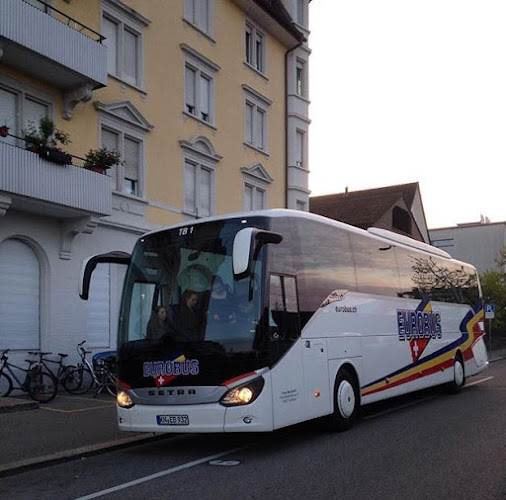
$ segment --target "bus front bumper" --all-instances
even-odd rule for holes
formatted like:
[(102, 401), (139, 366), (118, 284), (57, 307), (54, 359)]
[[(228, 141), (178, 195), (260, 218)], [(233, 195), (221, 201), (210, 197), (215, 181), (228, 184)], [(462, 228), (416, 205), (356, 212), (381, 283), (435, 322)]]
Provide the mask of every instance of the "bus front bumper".
[(202, 433), (225, 432), (267, 432), (273, 430), (273, 419), (271, 411), (257, 400), (253, 404), (237, 407), (225, 407), (217, 403), (193, 405), (136, 405), (127, 409), (117, 406), (118, 428), (123, 431), (159, 433)]

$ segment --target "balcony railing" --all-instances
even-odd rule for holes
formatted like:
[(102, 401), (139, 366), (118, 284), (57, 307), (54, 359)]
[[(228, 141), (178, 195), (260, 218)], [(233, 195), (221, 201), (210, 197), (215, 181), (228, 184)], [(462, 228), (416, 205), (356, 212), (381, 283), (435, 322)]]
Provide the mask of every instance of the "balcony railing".
[(83, 216), (103, 216), (112, 214), (112, 193), (110, 177), (96, 173), (74, 165), (61, 165), (45, 160), (35, 153), (0, 141), (0, 193), (8, 196), (13, 199), (11, 207), (19, 210), (36, 213), (46, 213), (53, 216), (65, 218)]
[(0, 49), (3, 53), (2, 63), (19, 69), (64, 90), (70, 90), (86, 86), (93, 88), (105, 86), (107, 82), (107, 47), (103, 44), (104, 36), (44, 2), (40, 2), (41, 9), (21, 0), (0, 0)]

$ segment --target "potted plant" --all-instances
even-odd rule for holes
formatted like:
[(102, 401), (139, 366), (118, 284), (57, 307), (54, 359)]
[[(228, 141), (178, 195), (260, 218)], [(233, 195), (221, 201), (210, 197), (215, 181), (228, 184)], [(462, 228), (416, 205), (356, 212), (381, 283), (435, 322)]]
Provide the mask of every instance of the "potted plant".
[(114, 166), (122, 164), (121, 157), (117, 151), (111, 150), (106, 147), (103, 147), (98, 149), (90, 149), (85, 156), (84, 168), (100, 173), (105, 174), (108, 169)]
[(56, 163), (63, 164), (70, 164), (72, 161), (72, 156), (62, 150), (60, 144), (64, 146), (70, 143), (69, 135), (66, 133), (56, 128), (54, 123), (49, 117), (42, 117), (37, 127), (32, 124), (25, 130), (23, 130), (23, 134), (27, 150), (38, 153), (43, 158)]

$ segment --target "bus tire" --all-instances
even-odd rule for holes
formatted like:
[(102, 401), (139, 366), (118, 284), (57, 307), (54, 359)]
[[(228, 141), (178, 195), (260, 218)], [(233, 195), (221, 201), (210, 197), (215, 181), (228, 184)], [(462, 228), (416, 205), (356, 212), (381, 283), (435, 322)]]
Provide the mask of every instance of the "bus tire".
[(358, 412), (359, 404), (359, 393), (356, 379), (348, 368), (341, 368), (338, 373), (336, 378), (334, 390), (334, 411), (329, 417), (329, 425), (331, 430), (341, 432), (350, 429), (354, 423)]
[(462, 389), (465, 383), (465, 370), (463, 361), (462, 356), (460, 352), (458, 352), (455, 357), (454, 361), (453, 370), (453, 380), (446, 385), (448, 392), (454, 394), (459, 393)]

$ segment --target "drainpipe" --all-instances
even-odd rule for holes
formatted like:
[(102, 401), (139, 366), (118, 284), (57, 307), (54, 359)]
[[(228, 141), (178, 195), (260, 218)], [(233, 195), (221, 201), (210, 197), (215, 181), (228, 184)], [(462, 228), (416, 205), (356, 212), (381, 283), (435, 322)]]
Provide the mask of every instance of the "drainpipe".
[(289, 169), (288, 160), (288, 97), (289, 99), (288, 90), (288, 58), (290, 53), (294, 51), (303, 45), (304, 41), (305, 40), (301, 41), (295, 46), (285, 52), (285, 156), (286, 160), (285, 171), (285, 208), (288, 208), (288, 167)]

